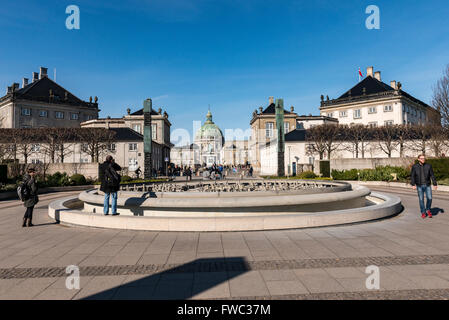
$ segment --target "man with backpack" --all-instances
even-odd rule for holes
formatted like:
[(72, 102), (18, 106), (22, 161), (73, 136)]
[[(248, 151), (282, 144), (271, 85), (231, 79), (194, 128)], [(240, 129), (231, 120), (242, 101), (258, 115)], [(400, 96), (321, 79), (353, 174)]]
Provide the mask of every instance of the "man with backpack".
[(122, 169), (118, 164), (116, 164), (112, 156), (108, 155), (105, 162), (101, 164), (99, 169), (101, 184), (100, 190), (105, 193), (104, 202), (104, 214), (108, 216), (109, 208), (109, 200), (111, 197), (111, 207), (112, 215), (117, 215), (117, 193), (120, 187), (121, 176), (116, 172)]
[(23, 222), (22, 227), (26, 227), (26, 226), (30, 227), (34, 226), (32, 223), (32, 219), (34, 206), (38, 203), (39, 199), (38, 198), (38, 188), (37, 183), (35, 177), (37, 173), (34, 168), (29, 168), (24, 176), (23, 182), (18, 189), (19, 197), (24, 203), (24, 207), (27, 207), (23, 218)]

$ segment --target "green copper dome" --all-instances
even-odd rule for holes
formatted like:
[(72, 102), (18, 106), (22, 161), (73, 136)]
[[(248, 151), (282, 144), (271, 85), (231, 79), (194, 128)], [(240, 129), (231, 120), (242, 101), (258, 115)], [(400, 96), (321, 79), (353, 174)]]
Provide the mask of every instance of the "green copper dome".
[(199, 130), (197, 131), (195, 136), (195, 140), (209, 139), (220, 140), (220, 138), (223, 145), (224, 143), (224, 138), (222, 133), (218, 126), (212, 121), (212, 115), (210, 111), (211, 110), (209, 110), (206, 117), (206, 120)]

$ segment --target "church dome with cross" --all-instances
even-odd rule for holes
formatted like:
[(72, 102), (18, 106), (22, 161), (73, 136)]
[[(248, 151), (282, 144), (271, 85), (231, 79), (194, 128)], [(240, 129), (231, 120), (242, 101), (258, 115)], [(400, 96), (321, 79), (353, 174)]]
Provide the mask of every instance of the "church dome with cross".
[(221, 153), (224, 143), (224, 137), (222, 132), (218, 126), (212, 121), (212, 114), (210, 110), (209, 110), (206, 116), (206, 120), (199, 130), (196, 132), (194, 142), (198, 147), (199, 153), (199, 160), (203, 163), (210, 165), (217, 164), (221, 163)]
[(207, 139), (205, 140), (212, 140), (221, 141), (222, 146), (224, 143), (224, 137), (221, 130), (220, 129), (212, 120), (212, 114), (210, 110), (209, 110), (206, 116), (206, 120), (199, 130), (196, 133), (195, 137), (195, 141)]

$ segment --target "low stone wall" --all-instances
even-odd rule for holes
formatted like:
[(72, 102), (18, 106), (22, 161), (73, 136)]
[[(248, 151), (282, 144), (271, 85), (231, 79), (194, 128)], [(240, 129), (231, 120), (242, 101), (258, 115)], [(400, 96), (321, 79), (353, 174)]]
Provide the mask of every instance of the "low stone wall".
[(87, 178), (98, 179), (98, 171), (99, 163), (67, 163), (29, 164), (31, 163), (25, 164), (12, 164), (8, 164), (8, 177), (21, 176), (25, 172), (27, 168), (32, 167), (37, 169), (41, 173), (43, 173), (45, 167), (46, 174), (53, 174), (57, 172), (63, 173), (66, 172), (70, 176), (74, 174), (82, 174)]
[[(100, 186), (94, 185), (83, 185), (81, 186), (74, 186), (54, 187), (50, 187), (39, 189), (38, 194), (42, 194), (59, 192), (80, 191), (81, 191), (98, 188)], [(3, 200), (11, 200), (18, 199), (18, 196), (16, 191), (10, 191), (6, 192), (0, 192), (0, 201)]]
[[(365, 159), (334, 159), (330, 160), (330, 166), (331, 170), (339, 170), (364, 169), (373, 169), (379, 166), (385, 166), (389, 165), (392, 166), (396, 166), (407, 167), (414, 162), (414, 158), (369, 158)], [(315, 161), (316, 163), (315, 167), (318, 167), (319, 171), (319, 161)]]
[(48, 165), (47, 174), (53, 174), (57, 172), (62, 172), (60, 173), (66, 172), (70, 176), (74, 174), (83, 174), (86, 178), (97, 179), (98, 177), (98, 169), (99, 163), (55, 163)]

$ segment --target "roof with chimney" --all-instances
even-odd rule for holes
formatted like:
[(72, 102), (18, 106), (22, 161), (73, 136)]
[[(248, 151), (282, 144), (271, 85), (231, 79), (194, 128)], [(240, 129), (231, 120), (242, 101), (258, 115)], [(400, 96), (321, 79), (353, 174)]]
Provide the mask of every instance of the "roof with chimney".
[(381, 98), (397, 96), (398, 97), (403, 96), (420, 105), (427, 108), (435, 109), (424, 102), (414, 97), (401, 89), (401, 85), (399, 82), (396, 88), (394, 88), (387, 84), (368, 74), (365, 78), (343, 94), (337, 99), (326, 100), (322, 97), (320, 109), (323, 108), (333, 107), (334, 105), (367, 100), (372, 100)]
[[(272, 103), (268, 105), (265, 109), (265, 110), (262, 111), (262, 114), (273, 114), (277, 113), (275, 111), (275, 103)], [(284, 114), (290, 114), (292, 113), (284, 109)]]
[(0, 101), (10, 98), (45, 102), (59, 104), (66, 104), (78, 106), (82, 106), (94, 108), (98, 108), (98, 103), (94, 103), (83, 101), (55, 82), (46, 76), (24, 86), (23, 88), (17, 89), (17, 86), (13, 86), (10, 91), (8, 87), (8, 93), (0, 99)]
[[(354, 97), (366, 95), (375, 94), (383, 92), (394, 91), (395, 89), (388, 85), (371, 76), (367, 76), (367, 77), (353, 87), (338, 98), (341, 99), (350, 97)], [(364, 92), (365, 89), (365, 94)]]

